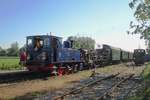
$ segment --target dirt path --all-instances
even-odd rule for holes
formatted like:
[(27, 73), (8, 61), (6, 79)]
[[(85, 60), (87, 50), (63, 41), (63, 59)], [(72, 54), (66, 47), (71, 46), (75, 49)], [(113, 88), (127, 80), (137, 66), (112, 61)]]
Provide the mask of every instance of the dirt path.
[[(73, 83), (82, 79), (88, 78), (91, 74), (91, 70), (87, 70), (89, 71), (84, 71), (74, 74), (63, 76), (62, 77), (50, 78), (47, 80), (41, 80), (43, 79), (29, 81), (17, 83), (18, 84), (11, 85), (6, 87), (0, 87), (0, 99), (11, 99), (16, 97), (25, 95), (29, 93), (45, 91), (51, 91), (55, 90), (60, 89), (67, 86), (68, 87), (74, 85)], [(133, 68), (132, 66), (127, 66), (124, 64), (120, 64), (118, 65), (107, 66), (103, 68), (97, 68), (96, 72), (101, 73), (107, 73), (112, 74), (120, 72), (121, 72), (123, 76), (123, 74), (131, 73), (135, 73), (137, 76), (144, 68), (144, 66), (138, 67)], [(0, 85), (1, 86), (1, 83)]]

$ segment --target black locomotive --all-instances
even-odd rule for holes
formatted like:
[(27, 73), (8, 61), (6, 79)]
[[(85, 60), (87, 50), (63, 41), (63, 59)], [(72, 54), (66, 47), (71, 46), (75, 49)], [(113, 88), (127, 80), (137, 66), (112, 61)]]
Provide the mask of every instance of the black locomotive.
[(146, 55), (146, 53), (144, 49), (135, 49), (134, 52), (133, 56), (134, 58), (135, 65), (137, 65), (144, 64), (145, 60), (145, 56), (147, 59), (148, 57), (144, 55)]

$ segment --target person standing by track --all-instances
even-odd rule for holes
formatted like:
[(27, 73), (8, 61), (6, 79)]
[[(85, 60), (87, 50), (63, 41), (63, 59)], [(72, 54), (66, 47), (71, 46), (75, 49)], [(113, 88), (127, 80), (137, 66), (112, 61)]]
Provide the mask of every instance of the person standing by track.
[(20, 60), (19, 64), (22, 66), (25, 66), (27, 58), (26, 52), (22, 50), (20, 50), (20, 55), (19, 53)]

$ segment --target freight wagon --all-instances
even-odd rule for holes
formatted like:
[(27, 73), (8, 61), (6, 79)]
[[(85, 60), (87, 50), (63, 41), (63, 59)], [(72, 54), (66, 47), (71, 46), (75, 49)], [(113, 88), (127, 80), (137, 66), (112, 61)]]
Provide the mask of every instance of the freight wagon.
[(108, 63), (116, 63), (120, 62), (121, 58), (121, 49), (119, 48), (114, 47), (104, 44), (103, 46), (103, 50), (106, 51), (107, 51), (107, 59)]

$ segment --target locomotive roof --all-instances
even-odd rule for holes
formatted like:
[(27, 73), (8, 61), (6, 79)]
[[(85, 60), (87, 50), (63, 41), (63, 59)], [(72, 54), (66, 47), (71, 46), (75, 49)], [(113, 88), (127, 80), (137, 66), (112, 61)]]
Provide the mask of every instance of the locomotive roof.
[(62, 40), (62, 37), (55, 36), (51, 35), (35, 35), (31, 36), (27, 36), (27, 38), (32, 37), (48, 37), (61, 38)]
[(134, 49), (134, 52), (146, 52), (145, 49)]
[(127, 51), (120, 48), (115, 47), (105, 44), (103, 44), (103, 47), (106, 47), (111, 49), (120, 50), (124, 52), (127, 52), (132, 53), (134, 52)]
[(121, 49), (123, 52), (129, 52), (129, 51)]

